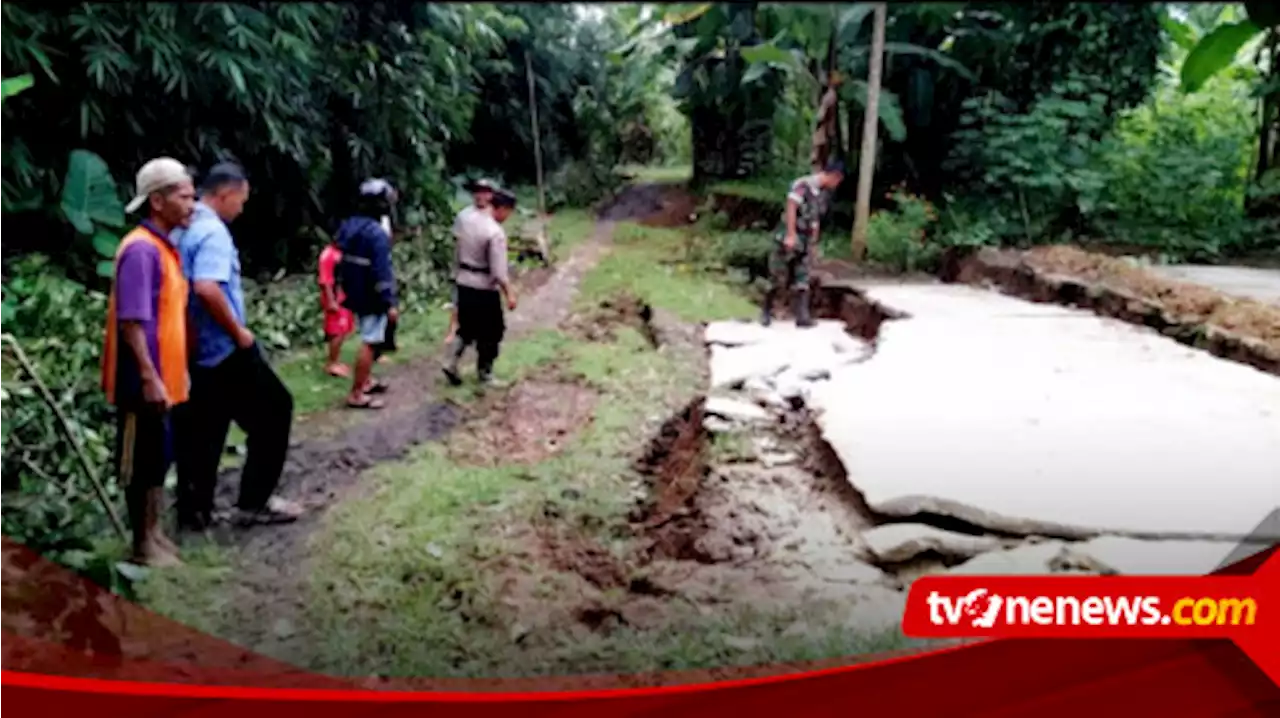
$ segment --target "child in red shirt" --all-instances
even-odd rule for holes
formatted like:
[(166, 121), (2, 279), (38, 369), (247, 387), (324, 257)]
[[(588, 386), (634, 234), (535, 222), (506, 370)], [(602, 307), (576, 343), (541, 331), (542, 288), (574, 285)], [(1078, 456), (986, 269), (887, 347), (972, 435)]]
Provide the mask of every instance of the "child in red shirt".
[(324, 328), (325, 338), (328, 345), (328, 361), (325, 370), (329, 375), (342, 378), (349, 377), (349, 368), (341, 362), (340, 357), (342, 345), (354, 328), (353, 316), (349, 310), (341, 305), (344, 298), (342, 290), (335, 285), (335, 268), (341, 260), (342, 253), (335, 244), (331, 243), (320, 253), (318, 282), (321, 289), (321, 301), (324, 312)]

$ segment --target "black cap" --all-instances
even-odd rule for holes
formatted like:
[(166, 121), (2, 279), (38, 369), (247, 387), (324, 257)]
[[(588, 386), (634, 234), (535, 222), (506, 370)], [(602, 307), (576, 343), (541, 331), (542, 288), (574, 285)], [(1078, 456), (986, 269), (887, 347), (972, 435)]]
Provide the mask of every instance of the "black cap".
[(238, 183), (246, 181), (247, 177), (242, 167), (234, 162), (221, 162), (210, 168), (201, 183), (202, 190), (211, 191), (230, 183)]
[(845, 174), (845, 167), (843, 162), (837, 159), (828, 162), (824, 169), (825, 172), (836, 173), (843, 175)]
[(517, 199), (515, 195), (506, 189), (495, 188), (492, 203), (493, 207), (515, 207), (517, 203)]

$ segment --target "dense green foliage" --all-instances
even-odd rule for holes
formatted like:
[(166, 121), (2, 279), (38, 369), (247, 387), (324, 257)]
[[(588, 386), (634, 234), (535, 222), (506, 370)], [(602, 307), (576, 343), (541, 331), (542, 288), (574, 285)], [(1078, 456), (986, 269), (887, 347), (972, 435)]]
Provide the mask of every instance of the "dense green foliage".
[[(97, 381), (109, 262), (127, 223), (123, 208), (137, 167), (155, 155), (171, 155), (199, 169), (221, 159), (237, 159), (248, 169), (255, 191), (234, 229), (244, 259), (251, 326), (271, 348), (312, 347), (320, 341), (312, 263), (328, 232), (347, 212), (355, 184), (368, 175), (388, 176), (402, 191), (398, 223), (405, 232), (395, 251), (404, 309), (409, 317), (440, 299), (451, 246), (444, 219), (464, 174), (484, 173), (515, 183), (533, 180), (534, 143), (524, 58), (528, 53), (535, 78), (541, 145), (551, 204), (589, 204), (614, 185), (613, 166), (633, 148), (619, 138), (619, 125), (651, 141), (639, 159), (658, 160), (681, 132), (657, 78), (663, 69), (655, 63), (632, 66), (608, 60), (625, 16), (602, 12), (580, 14), (575, 6), (393, 3), (204, 4), (84, 3), (56, 7), (8, 2), (3, 6), (4, 144), (3, 149), (4, 327), (31, 357), (93, 465), (104, 475), (113, 431)], [(55, 415), (6, 352), (3, 414), (6, 534), (53, 552), (82, 551), (105, 526), (105, 515), (59, 433)]]

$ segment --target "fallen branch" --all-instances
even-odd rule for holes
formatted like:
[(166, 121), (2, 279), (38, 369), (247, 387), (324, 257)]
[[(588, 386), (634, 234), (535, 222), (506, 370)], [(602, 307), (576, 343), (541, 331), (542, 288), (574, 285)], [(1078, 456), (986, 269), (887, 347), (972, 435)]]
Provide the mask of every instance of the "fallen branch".
[(5, 333), (0, 336), (0, 340), (8, 343), (24, 372), (30, 377), (43, 401), (53, 412), (60, 430), (71, 446), (82, 470), (91, 483), (98, 499), (105, 510), (116, 532), (122, 540), (127, 540), (128, 536), (125, 528), (108, 497), (105, 488), (71, 428), (71, 424), (33, 364), (12, 335)]

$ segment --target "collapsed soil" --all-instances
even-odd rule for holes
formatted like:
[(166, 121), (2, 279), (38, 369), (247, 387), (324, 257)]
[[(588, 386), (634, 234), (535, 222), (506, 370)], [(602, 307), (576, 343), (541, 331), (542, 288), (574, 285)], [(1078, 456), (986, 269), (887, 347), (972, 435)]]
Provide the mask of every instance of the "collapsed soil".
[(572, 317), (563, 327), (567, 332), (582, 340), (592, 342), (611, 342), (617, 340), (617, 329), (622, 326), (627, 326), (639, 332), (653, 348), (660, 347), (661, 340), (653, 324), (653, 308), (631, 292), (623, 292), (603, 300), (595, 307)]
[(1280, 353), (1280, 308), (1251, 299), (1233, 297), (1200, 285), (1163, 278), (1123, 260), (1069, 246), (1048, 246), (1029, 250), (1024, 255), (1025, 261), (1034, 268), (1046, 273), (1070, 276), (1105, 285), (1157, 303), (1170, 313), (1187, 321), (1219, 327), (1240, 335), (1259, 339)]
[(1034, 301), (1082, 307), (1100, 315), (1155, 329), (1178, 342), (1280, 376), (1280, 307), (1246, 298), (1235, 297), (1201, 285), (1163, 278), (1128, 262), (1067, 246), (1042, 247), (1025, 252), (987, 248), (971, 253), (952, 253), (944, 262), (941, 278), (945, 281), (995, 286), (1007, 294)]

